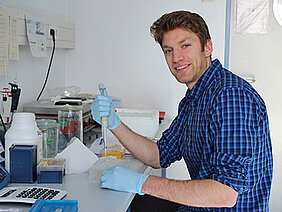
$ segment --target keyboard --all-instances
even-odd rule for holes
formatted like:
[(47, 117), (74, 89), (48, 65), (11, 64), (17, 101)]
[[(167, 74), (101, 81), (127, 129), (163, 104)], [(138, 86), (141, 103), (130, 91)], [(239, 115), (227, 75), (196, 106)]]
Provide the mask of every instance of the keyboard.
[(6, 187), (1, 190), (0, 191), (0, 202), (5, 202), (26, 203), (34, 203), (37, 199), (54, 200), (60, 200), (64, 198), (66, 196), (67, 192), (62, 190), (50, 188), (26, 186), (27, 187)]

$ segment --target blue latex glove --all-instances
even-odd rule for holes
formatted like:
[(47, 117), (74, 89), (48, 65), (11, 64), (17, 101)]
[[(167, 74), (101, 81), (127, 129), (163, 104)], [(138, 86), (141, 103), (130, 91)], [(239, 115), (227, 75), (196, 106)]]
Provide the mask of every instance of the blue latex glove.
[(121, 123), (121, 122), (118, 116), (116, 115), (114, 106), (110, 97), (101, 95), (98, 95), (93, 102), (91, 106), (91, 112), (94, 120), (100, 124), (101, 124), (101, 118), (105, 116), (109, 117), (108, 118), (108, 129), (112, 130), (119, 126)]
[(142, 174), (132, 170), (124, 168), (120, 166), (117, 166), (109, 168), (103, 172), (101, 179), (100, 187), (103, 188), (107, 188), (119, 191), (129, 192), (133, 193), (137, 193), (141, 195), (145, 195), (144, 194), (141, 190), (143, 184), (149, 176), (150, 175), (144, 174)]

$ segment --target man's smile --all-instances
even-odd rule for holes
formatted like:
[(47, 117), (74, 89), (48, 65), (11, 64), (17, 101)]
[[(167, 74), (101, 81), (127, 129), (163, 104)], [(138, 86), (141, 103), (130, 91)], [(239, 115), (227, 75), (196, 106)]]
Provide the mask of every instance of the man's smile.
[(173, 68), (178, 72), (182, 72), (186, 70), (186, 68), (190, 66), (190, 64), (186, 64), (188, 65), (183, 65), (175, 67)]

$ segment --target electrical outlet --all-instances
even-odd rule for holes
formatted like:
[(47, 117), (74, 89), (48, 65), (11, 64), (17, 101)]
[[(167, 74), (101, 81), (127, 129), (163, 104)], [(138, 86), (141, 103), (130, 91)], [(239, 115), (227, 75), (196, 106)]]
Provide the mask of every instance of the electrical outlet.
[(49, 26), (48, 31), (48, 38), (51, 39), (52, 39), (52, 37), (50, 33), (50, 30), (53, 29), (55, 33), (55, 40), (58, 40), (58, 29), (57, 28), (53, 26)]

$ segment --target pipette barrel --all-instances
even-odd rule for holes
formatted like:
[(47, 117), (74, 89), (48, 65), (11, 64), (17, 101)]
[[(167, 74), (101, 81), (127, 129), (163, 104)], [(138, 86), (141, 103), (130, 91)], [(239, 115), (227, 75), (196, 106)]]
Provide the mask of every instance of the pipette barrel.
[(107, 117), (102, 117), (101, 124), (102, 122), (102, 135), (104, 143), (104, 147), (105, 157), (107, 156), (107, 131), (108, 121)]
[[(108, 121), (108, 117), (104, 116), (106, 117), (102, 117), (101, 121), (102, 127), (102, 135), (104, 143), (104, 147), (105, 157), (107, 156), (107, 133)], [(100, 83), (98, 87), (99, 87), (99, 92), (100, 90), (101, 95), (106, 96), (108, 96), (106, 89), (106, 87), (102, 84)]]

